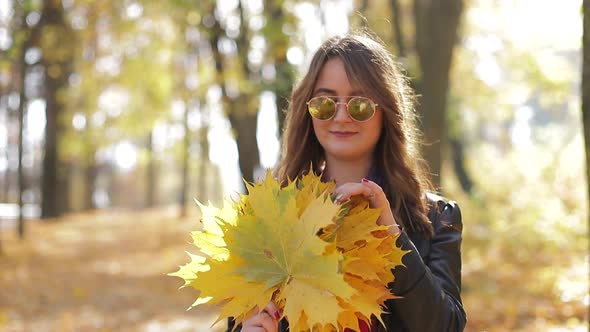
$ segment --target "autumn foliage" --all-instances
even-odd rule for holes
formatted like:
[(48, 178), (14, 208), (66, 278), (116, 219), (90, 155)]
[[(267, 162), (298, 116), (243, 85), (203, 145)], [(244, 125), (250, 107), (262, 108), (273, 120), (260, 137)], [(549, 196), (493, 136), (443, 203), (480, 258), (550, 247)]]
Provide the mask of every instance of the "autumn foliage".
[(396, 237), (387, 230), (387, 226), (376, 225), (381, 210), (369, 208), (367, 200), (356, 198), (342, 205), (334, 203), (331, 197), (336, 184), (321, 182), (319, 177), (310, 174), (283, 187), (268, 173), (264, 181), (248, 186), (248, 194), (242, 196), (239, 202), (226, 201), (222, 209), (201, 205), (203, 229), (192, 233), (193, 242), (200, 250), (199, 255), (189, 254), (193, 260), (172, 275), (185, 279), (185, 285), (198, 289), (201, 293), (192, 306), (208, 303), (220, 305), (221, 309), (217, 322), (232, 316), (239, 323), (272, 300), (281, 308), (282, 315), (288, 319), (291, 331), (308, 331), (314, 328), (320, 331), (341, 331), (347, 328), (359, 331), (359, 319), (369, 322), (371, 315), (379, 318), (384, 301), (395, 297), (386, 286), (394, 280), (391, 269), (400, 264), (405, 252), (395, 246)]

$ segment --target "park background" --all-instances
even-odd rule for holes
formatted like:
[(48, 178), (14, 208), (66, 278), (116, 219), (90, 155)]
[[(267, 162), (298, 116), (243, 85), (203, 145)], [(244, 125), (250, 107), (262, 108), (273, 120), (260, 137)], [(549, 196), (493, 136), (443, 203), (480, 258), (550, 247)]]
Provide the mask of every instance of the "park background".
[(197, 229), (199, 212), (192, 198), (217, 204), (224, 198), (245, 190), (241, 178), (252, 181), (278, 162), (280, 135), (291, 87), (308, 65), (311, 54), (325, 38), (356, 28), (371, 27), (395, 55), (419, 96), (417, 107), (425, 133), (425, 154), (439, 192), (459, 202), (464, 218), (463, 265), (463, 300), (468, 316), (467, 331), (587, 331), (589, 327), (588, 188), (585, 144), (583, 112), (583, 68), (586, 38), (583, 19), (590, 9), (579, 0), (375, 0), (224, 0), (220, 1), (78, 0), (0, 0), (0, 331), (221, 331), (223, 324), (210, 328), (215, 308), (184, 311), (197, 296), (193, 289), (178, 290), (182, 280), (165, 275), (188, 261), (189, 232)]

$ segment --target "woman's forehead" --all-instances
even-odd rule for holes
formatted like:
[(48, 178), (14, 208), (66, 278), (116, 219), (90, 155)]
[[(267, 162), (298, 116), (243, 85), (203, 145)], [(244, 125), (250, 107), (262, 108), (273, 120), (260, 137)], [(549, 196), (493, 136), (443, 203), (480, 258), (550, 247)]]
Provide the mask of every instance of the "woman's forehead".
[(325, 62), (321, 68), (317, 79), (314, 86), (314, 94), (320, 93), (333, 94), (341, 94), (356, 95), (363, 94), (364, 88), (359, 84), (358, 80), (350, 79), (350, 76), (342, 59), (335, 57)]

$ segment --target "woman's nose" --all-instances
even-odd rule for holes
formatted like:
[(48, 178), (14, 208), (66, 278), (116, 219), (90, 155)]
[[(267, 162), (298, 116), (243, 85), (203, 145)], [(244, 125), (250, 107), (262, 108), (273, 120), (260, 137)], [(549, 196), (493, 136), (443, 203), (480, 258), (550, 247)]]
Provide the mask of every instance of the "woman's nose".
[(347, 104), (345, 103), (336, 103), (336, 114), (335, 114), (333, 119), (334, 121), (347, 122), (352, 121), (347, 111)]

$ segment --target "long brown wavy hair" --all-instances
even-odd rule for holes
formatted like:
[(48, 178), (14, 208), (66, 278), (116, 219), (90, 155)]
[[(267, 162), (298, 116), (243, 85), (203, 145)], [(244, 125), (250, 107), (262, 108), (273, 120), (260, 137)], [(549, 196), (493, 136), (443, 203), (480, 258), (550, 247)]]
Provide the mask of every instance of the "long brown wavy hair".
[(325, 160), (324, 152), (313, 131), (312, 120), (308, 112), (306, 103), (312, 96), (317, 79), (324, 64), (330, 59), (338, 57), (344, 64), (347, 75), (353, 86), (360, 87), (365, 95), (373, 99), (383, 112), (383, 128), (375, 149), (372, 168), (379, 178), (378, 183), (383, 189), (389, 200), (395, 219), (408, 230), (428, 238), (432, 238), (432, 225), (427, 216), (428, 207), (425, 194), (431, 187), (425, 168), (425, 164), (419, 153), (419, 139), (421, 135), (417, 127), (417, 118), (414, 108), (414, 95), (406, 79), (381, 41), (367, 32), (356, 32), (341, 36), (333, 37), (324, 42), (314, 55), (307, 72), (294, 88), (287, 112), (283, 136), (281, 160), (276, 174), (280, 180), (285, 181), (299, 177), (310, 170), (310, 164), (316, 174), (320, 174)]

